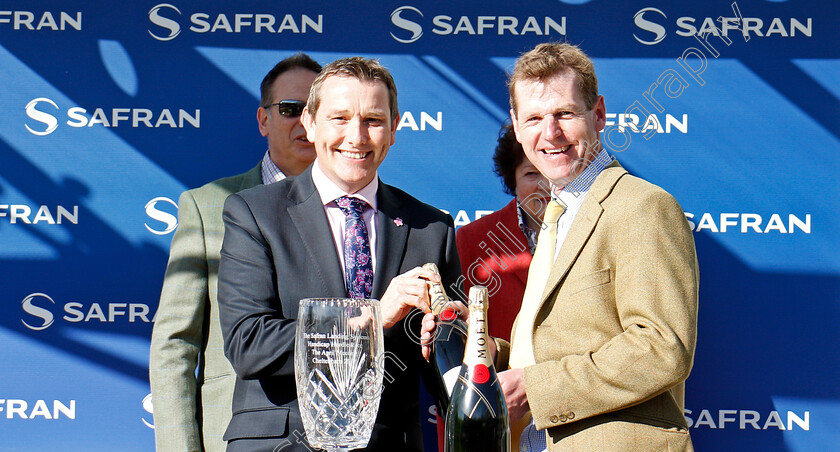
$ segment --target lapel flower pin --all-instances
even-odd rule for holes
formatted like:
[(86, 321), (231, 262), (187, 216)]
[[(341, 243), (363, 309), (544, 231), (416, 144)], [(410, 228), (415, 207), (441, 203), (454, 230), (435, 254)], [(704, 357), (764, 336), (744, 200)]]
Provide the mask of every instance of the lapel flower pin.
[(398, 217), (393, 220), (393, 221), (396, 226), (399, 227), (403, 226), (404, 223), (402, 219)]

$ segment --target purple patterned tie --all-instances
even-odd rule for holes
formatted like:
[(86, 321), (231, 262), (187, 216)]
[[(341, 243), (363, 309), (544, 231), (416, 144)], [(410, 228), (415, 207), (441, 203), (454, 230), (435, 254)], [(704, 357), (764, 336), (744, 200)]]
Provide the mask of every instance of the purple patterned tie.
[(344, 257), (347, 292), (350, 298), (369, 298), (372, 291), (373, 276), (372, 259), (367, 228), (363, 218), (363, 213), (368, 204), (364, 201), (357, 198), (344, 196), (336, 199), (336, 203), (346, 217), (344, 236)]

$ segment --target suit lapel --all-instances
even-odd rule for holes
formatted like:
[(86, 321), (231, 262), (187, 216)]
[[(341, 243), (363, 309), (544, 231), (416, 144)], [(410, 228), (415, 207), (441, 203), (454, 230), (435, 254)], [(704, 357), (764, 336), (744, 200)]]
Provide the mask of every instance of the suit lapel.
[(616, 183), (627, 172), (615, 160), (595, 180), (574, 220), (572, 225), (555, 261), (541, 299), (541, 308), (551, 294), (566, 275), (593, 232), (603, 212), (601, 203), (609, 194)]
[(311, 166), (295, 179), (293, 186), (287, 196), (295, 203), (286, 209), (301, 239), (301, 244), (308, 254), (312, 267), (300, 271), (313, 271), (318, 274), (324, 285), (324, 296), (346, 296), (346, 290), (343, 273), (327, 218), (324, 211), (324, 207), (312, 181)]
[(392, 192), (390, 187), (380, 181), (377, 193), (378, 211), (376, 224), (377, 230), (376, 258), (377, 266), (374, 276), (374, 283), (371, 297), (378, 298), (383, 294), (392, 278), (398, 275), (408, 237), (410, 220), (409, 213), (403, 209), (398, 199)]

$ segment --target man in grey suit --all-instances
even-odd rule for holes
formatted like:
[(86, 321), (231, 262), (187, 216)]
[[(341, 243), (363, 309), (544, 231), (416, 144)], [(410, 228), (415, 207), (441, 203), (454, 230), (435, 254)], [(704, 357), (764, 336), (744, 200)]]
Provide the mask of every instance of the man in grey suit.
[(307, 140), (299, 118), (311, 85), (321, 68), (319, 64), (303, 53), (281, 60), (266, 76), (261, 85), (261, 101), (257, 116), (260, 133), (267, 138), (268, 148), (261, 163), (245, 173), (214, 181), (202, 187), (184, 192), (179, 199), (179, 226), (173, 238), (160, 302), (152, 335), (150, 355), (150, 380), (153, 397), (156, 447), (158, 451), (222, 451), (226, 446), (222, 436), (231, 416), (234, 375), (228, 359), (224, 358), (216, 293), (219, 255), (223, 235), (222, 208), (225, 198), (232, 193), (261, 184), (268, 184), (302, 172), (315, 158), (314, 146)]
[[(294, 342), (299, 300), (309, 297), (343, 297), (358, 293), (381, 300), (386, 351), (385, 370), (389, 378), (385, 385), (378, 414), (368, 447), (369, 451), (422, 451), (418, 388), (420, 372), (428, 369), (410, 332), (419, 332), (419, 322), (406, 326), (412, 308), (429, 312), (426, 280), (454, 283), (460, 274), (452, 217), (379, 180), (377, 170), (395, 139), (399, 115), (394, 81), (388, 71), (375, 61), (356, 57), (330, 62), (314, 82), (302, 121), (317, 152), (316, 162), (300, 175), (269, 186), (256, 187), (228, 197), (224, 208), (225, 234), (221, 255), (219, 281), (219, 306), (226, 353), (237, 373), (233, 405), (233, 417), (225, 435), (229, 451), (309, 451), (298, 408), (294, 370)], [(365, 260), (347, 252), (349, 247), (363, 242)], [(442, 277), (419, 267), (428, 261), (438, 264)], [(371, 262), (373, 272), (355, 272)], [(346, 209), (349, 203), (359, 207), (353, 213)]]

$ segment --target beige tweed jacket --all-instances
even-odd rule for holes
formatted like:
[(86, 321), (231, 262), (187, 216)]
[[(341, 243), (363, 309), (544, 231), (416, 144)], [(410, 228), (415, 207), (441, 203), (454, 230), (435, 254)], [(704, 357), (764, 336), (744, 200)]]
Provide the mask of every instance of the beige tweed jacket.
[[(526, 392), (536, 427), (546, 432), (549, 451), (645, 451), (656, 452), (693, 450), (684, 415), (684, 384), (692, 367), (696, 340), (699, 277), (694, 241), (682, 209), (671, 195), (654, 185), (630, 175), (615, 161), (597, 177), (574, 221), (555, 262), (541, 300), (532, 338), (537, 364), (524, 369)], [(509, 344), (500, 341), (499, 365), (505, 367)]]
[(227, 444), (221, 438), (231, 418), (232, 400), (235, 377), (232, 367), (224, 355), (217, 300), (218, 267), (224, 230), (222, 215), (224, 202), (228, 195), (261, 184), (260, 164), (246, 173), (214, 181), (202, 187), (184, 192), (180, 197), (178, 213), (179, 224), (173, 238), (160, 301), (153, 329), (150, 352), (150, 381), (153, 398), (156, 448), (157, 452), (224, 451)]

